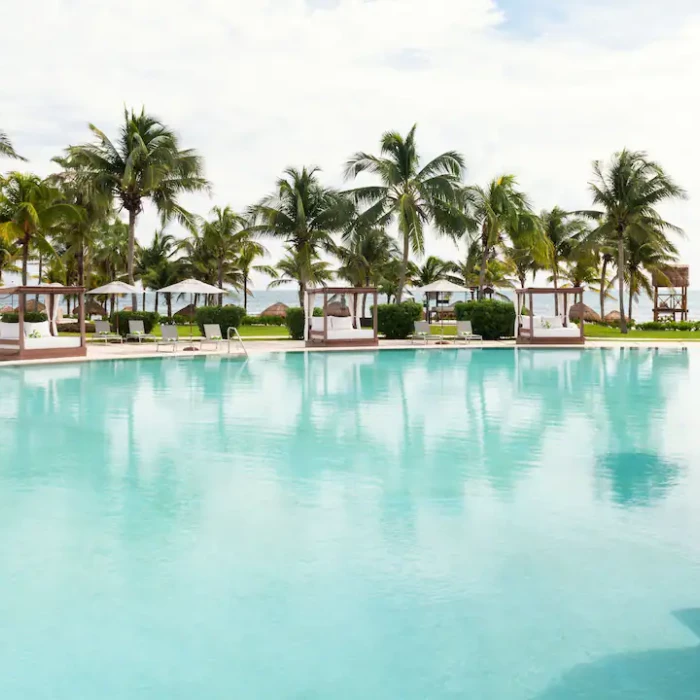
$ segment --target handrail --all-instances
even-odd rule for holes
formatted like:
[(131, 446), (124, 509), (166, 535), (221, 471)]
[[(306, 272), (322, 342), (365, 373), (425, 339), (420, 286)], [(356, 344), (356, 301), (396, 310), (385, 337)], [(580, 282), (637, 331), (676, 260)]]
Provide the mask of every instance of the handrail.
[(244, 353), (247, 358), (248, 356), (247, 349), (246, 349), (242, 339), (236, 327), (228, 327), (227, 336), (227, 354), (230, 354), (231, 348), (232, 332), (234, 333)]

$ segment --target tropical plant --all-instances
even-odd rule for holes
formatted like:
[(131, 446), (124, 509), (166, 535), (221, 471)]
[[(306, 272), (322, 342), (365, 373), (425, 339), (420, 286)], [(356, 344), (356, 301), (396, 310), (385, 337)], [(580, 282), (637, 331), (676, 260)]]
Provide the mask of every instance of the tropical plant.
[[(212, 209), (212, 219), (203, 223), (201, 230), (204, 245), (216, 264), (217, 276), (217, 286), (223, 288), (225, 277), (225, 270), (238, 252), (240, 241), (240, 232), (244, 229), (246, 222), (244, 218), (237, 214), (228, 206), (222, 208), (217, 206)], [(220, 305), (222, 299), (220, 295)]]
[(437, 281), (447, 279), (449, 273), (454, 267), (453, 263), (441, 259), (435, 256), (428, 256), (422, 265), (418, 266), (414, 273), (410, 279), (412, 285), (418, 287), (426, 286)]
[(240, 240), (236, 257), (234, 263), (242, 278), (243, 303), (243, 307), (247, 314), (247, 307), (248, 295), (251, 293), (248, 287), (252, 271), (265, 274), (273, 278), (278, 274), (274, 267), (267, 265), (255, 265), (253, 264), (257, 258), (265, 256), (268, 252), (266, 248), (260, 243), (250, 238)]
[(25, 161), (27, 160), (18, 154), (17, 154), (8, 136), (4, 131), (0, 131), (0, 158), (2, 156), (19, 160)]
[(117, 199), (121, 207), (128, 212), (128, 231), (127, 275), (129, 284), (134, 284), (135, 242), (135, 230), (138, 215), (142, 212), (144, 200), (151, 200), (160, 214), (163, 225), (173, 218), (192, 231), (195, 227), (195, 218), (178, 203), (180, 194), (209, 190), (209, 184), (203, 176), (203, 159), (192, 149), (181, 149), (175, 132), (143, 109), (138, 113), (124, 109), (124, 119), (117, 141), (113, 143), (102, 131), (92, 124), (88, 125), (95, 138), (95, 142), (68, 148), (65, 162), (69, 167), (82, 169), (93, 180), (97, 189)]
[[(271, 236), (286, 243), (288, 255), (277, 267), (287, 280), (294, 279), (299, 285), (300, 306), (304, 306), (303, 299), (307, 286), (329, 278), (328, 265), (319, 261), (320, 252), (335, 253), (336, 247), (332, 234), (347, 228), (350, 219), (352, 208), (346, 198), (337, 192), (322, 185), (317, 176), (318, 168), (300, 169), (288, 168), (277, 182), (275, 192), (250, 209), (253, 225), (248, 229), (253, 233)], [(277, 280), (272, 286), (283, 283)]]
[(386, 132), (381, 139), (379, 156), (361, 152), (354, 154), (346, 164), (346, 178), (354, 178), (365, 172), (378, 176), (380, 184), (356, 188), (348, 192), (356, 205), (365, 207), (361, 215), (367, 224), (384, 227), (394, 220), (397, 224), (402, 247), (402, 261), (396, 293), (397, 301), (401, 301), (407, 279), (410, 252), (421, 256), (424, 252), (424, 228), (432, 224), (438, 231), (456, 237), (473, 227), (473, 222), (465, 213), (461, 205), (460, 190), (464, 161), (457, 151), (448, 151), (435, 158), (422, 167), (416, 144), (414, 125), (405, 138), (396, 132)]
[(486, 188), (475, 186), (466, 187), (463, 192), (465, 206), (478, 225), (478, 238), (481, 250), (481, 261), (479, 268), (478, 295), (483, 298), (483, 290), (486, 284), (487, 262), (496, 250), (505, 246), (509, 238), (514, 248), (527, 248), (532, 254), (541, 256), (546, 244), (539, 221), (532, 212), (528, 199), (524, 193), (517, 189), (517, 181), (515, 175), (503, 175), (489, 182)]
[(49, 239), (51, 229), (61, 223), (68, 221), (78, 221), (82, 214), (75, 206), (61, 202), (61, 192), (35, 175), (12, 172), (0, 180), (0, 235), (7, 243), (20, 245), (22, 252), (22, 284), (26, 286), (28, 279), (28, 263), (31, 250), (34, 249), (43, 255), (53, 255), (54, 251)]
[(20, 269), (14, 264), (18, 255), (17, 247), (12, 243), (0, 238), (0, 285), (3, 281), (3, 272), (15, 272)]
[[(450, 272), (447, 276), (448, 280), (458, 285), (472, 289), (478, 288), (482, 261), (482, 257), (480, 241), (472, 241), (469, 246), (466, 258), (461, 261), (450, 264)], [(514, 284), (511, 276), (518, 274), (518, 270), (511, 258), (500, 259), (493, 253), (486, 261), (486, 272), (484, 276), (485, 287), (493, 289), (507, 288), (513, 288)], [(504, 294), (495, 293), (504, 298)]]
[(683, 233), (681, 229), (662, 218), (656, 207), (667, 201), (686, 197), (685, 193), (664, 171), (659, 164), (649, 160), (645, 152), (623, 150), (615, 155), (607, 167), (599, 161), (593, 163), (594, 178), (590, 185), (594, 205), (601, 209), (581, 212), (599, 224), (590, 237), (595, 241), (602, 241), (615, 244), (621, 333), (627, 333), (628, 327), (625, 316), (624, 289), (627, 253), (631, 239), (640, 246), (649, 241), (667, 240), (667, 232)]
[(333, 278), (334, 274), (328, 262), (317, 259), (308, 260), (304, 252), (298, 253), (289, 246), (287, 250), (288, 254), (278, 262), (275, 268), (271, 270), (276, 278), (269, 283), (268, 288), (274, 288), (286, 284), (297, 282), (300, 307), (304, 308), (304, 297), (307, 287), (325, 286)]
[[(138, 246), (137, 253), (137, 261), (135, 274), (140, 278), (144, 289), (157, 290), (182, 280), (184, 267), (183, 262), (171, 260), (178, 250), (177, 241), (173, 236), (157, 230), (149, 246)], [(168, 316), (172, 316), (171, 303), (171, 295), (167, 293), (166, 298), (168, 309)], [(158, 313), (158, 294), (155, 293), (154, 312)], [(145, 311), (145, 302), (141, 307)]]

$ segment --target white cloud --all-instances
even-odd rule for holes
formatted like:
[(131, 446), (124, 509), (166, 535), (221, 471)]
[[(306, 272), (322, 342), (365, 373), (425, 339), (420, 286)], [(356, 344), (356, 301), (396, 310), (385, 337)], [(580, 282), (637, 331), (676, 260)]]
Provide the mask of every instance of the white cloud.
[[(179, 131), (184, 144), (201, 150), (215, 189), (214, 199), (192, 198), (186, 203), (203, 214), (216, 202), (243, 208), (270, 191), (284, 166), (317, 163), (330, 183), (341, 185), (342, 162), (356, 149), (375, 150), (381, 132), (390, 128), (404, 131), (418, 121), (420, 148), (426, 158), (450, 147), (465, 153), (469, 180), (482, 182), (502, 171), (515, 172), (537, 206), (586, 207), (589, 203), (586, 187), (591, 162), (625, 146), (648, 150), (695, 196), (700, 186), (695, 164), (700, 156), (692, 122), (698, 106), (700, 15), (689, 0), (627, 2), (620, 0), (569, 5), (565, 15), (549, 19), (546, 2), (526, 27), (508, 23), (509, 7), (485, 0), (341, 0), (310, 5), (302, 0), (230, 1), (151, 0), (147, 3), (75, 0), (37, 0), (30, 24), (18, 3), (5, 8), (4, 23), (28, 29), (6, 34), (0, 54), (3, 83), (0, 123), (39, 172), (50, 170), (49, 159), (65, 146), (88, 138), (86, 123), (91, 121), (113, 134), (125, 105), (144, 105)], [(690, 234), (680, 249), (690, 265), (700, 261), (699, 219), (692, 202), (672, 206), (668, 214)], [(428, 251), (453, 256), (453, 244), (432, 238)], [(157, 222), (149, 211), (140, 223), (139, 234), (147, 240)]]

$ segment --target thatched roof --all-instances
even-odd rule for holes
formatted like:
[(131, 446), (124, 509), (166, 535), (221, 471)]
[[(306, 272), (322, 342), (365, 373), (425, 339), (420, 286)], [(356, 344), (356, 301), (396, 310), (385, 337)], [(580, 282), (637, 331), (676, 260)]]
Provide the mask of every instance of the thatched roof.
[(619, 322), (621, 318), (621, 314), (618, 310), (614, 310), (605, 315), (604, 320), (607, 322)]
[(189, 304), (179, 310), (175, 311), (173, 315), (179, 315), (184, 316), (190, 318), (194, 318), (196, 314), (196, 308), (193, 304)]
[(600, 322), (602, 317), (590, 307), (582, 303), (578, 303), (571, 306), (569, 310), (569, 319), (572, 321), (576, 321), (580, 320), (583, 311), (583, 315), (584, 321), (589, 322)]
[(90, 300), (85, 303), (85, 312), (86, 316), (91, 315), (99, 315), (106, 316), (107, 312), (105, 308), (93, 300)]
[(689, 265), (669, 265), (662, 268), (658, 271), (652, 274), (652, 282), (655, 287), (685, 287), (689, 286)]
[[(37, 303), (35, 299), (27, 299), (25, 306), (25, 311), (33, 312), (36, 311), (42, 312), (46, 311), (46, 307), (43, 303), (39, 302), (37, 308)], [(14, 310), (15, 313), (19, 313), (19, 307), (16, 307)]]
[(14, 309), (10, 306), (5, 306), (0, 309), (0, 313), (14, 313)]
[(289, 307), (285, 304), (281, 302), (276, 302), (262, 311), (259, 315), (262, 316), (271, 316), (286, 317), (287, 310)]
[(342, 317), (346, 317), (351, 316), (351, 311), (349, 306), (342, 300), (333, 300), (328, 302), (326, 306), (326, 316)]

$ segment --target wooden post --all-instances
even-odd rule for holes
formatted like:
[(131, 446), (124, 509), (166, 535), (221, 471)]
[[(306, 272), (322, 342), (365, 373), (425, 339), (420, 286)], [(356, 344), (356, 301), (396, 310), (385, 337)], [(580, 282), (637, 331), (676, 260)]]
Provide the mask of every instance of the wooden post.
[(584, 319), (583, 296), (583, 292), (581, 292), (577, 294), (576, 293), (575, 298), (578, 297), (580, 300), (580, 306), (581, 310), (580, 319), (580, 336), (583, 343), (584, 341), (584, 323), (585, 323)]
[(530, 321), (529, 335), (530, 343), (534, 338), (534, 323), (533, 300), (533, 295), (530, 291), (529, 298), (529, 310), (528, 308)]
[(324, 345), (328, 344), (327, 343), (327, 330), (328, 326), (327, 307), (327, 292), (324, 288), (324, 298), (323, 296), (324, 302), (323, 306), (324, 320)]
[(23, 289), (20, 289), (18, 296), (19, 322), (18, 336), (19, 348), (20, 357), (25, 349), (24, 336), (24, 324), (25, 302), (25, 293)]
[(376, 288), (375, 288), (373, 296), (374, 296), (373, 317), (374, 340), (378, 342), (378, 292)]
[(81, 340), (81, 347), (86, 347), (86, 327), (85, 320), (84, 297), (84, 290), (81, 289), (78, 293), (79, 305), (79, 324)]
[(654, 285), (654, 301), (653, 318), (656, 323), (658, 320), (658, 286)]

